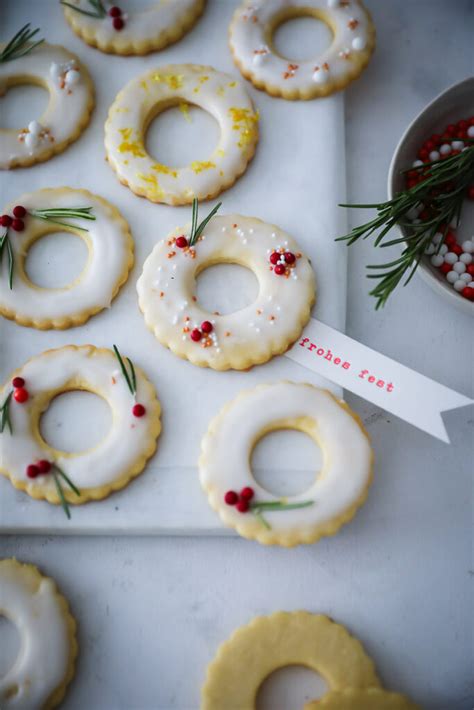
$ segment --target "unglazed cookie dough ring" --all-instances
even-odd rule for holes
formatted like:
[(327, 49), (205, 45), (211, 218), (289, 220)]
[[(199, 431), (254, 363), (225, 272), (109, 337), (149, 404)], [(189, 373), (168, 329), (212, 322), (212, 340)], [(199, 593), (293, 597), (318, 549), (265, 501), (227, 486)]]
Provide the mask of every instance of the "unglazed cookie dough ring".
[[(292, 100), (302, 99), (306, 100), (327, 95), (344, 88), (361, 74), (368, 63), (375, 46), (375, 30), (369, 14), (359, 0), (245, 0), (235, 13), (230, 28), (230, 46), (234, 60), (243, 75), (257, 87), (272, 95)], [(278, 26), (289, 19), (300, 16), (313, 17), (327, 24), (333, 35), (331, 46), (317, 57), (310, 60), (289, 60), (277, 53), (271, 40)]]
[(31, 84), (41, 86), (49, 91), (49, 102), (47, 108), (38, 121), (25, 115), (25, 125), (17, 129), (8, 129), (0, 128), (0, 168), (4, 169), (29, 166), (47, 160), (64, 149), (78, 138), (89, 122), (94, 103), (94, 89), (88, 71), (76, 56), (61, 46), (43, 43), (24, 56), (0, 64), (0, 97), (11, 87), (22, 84)]
[(0, 560), (0, 615), (5, 615), (17, 628), (20, 634), (21, 645), (17, 660), (9, 671), (0, 678), (0, 705), (3, 710), (19, 708), (23, 710), (49, 710), (59, 705), (74, 674), (75, 661), (77, 654), (76, 625), (65, 599), (58, 591), (54, 581), (42, 575), (36, 567), (30, 564), (22, 564), (13, 559)]
[(351, 688), (330, 692), (320, 699), (309, 703), (304, 706), (304, 710), (421, 710), (418, 705), (413, 704), (409, 699), (402, 695), (377, 688), (372, 687), (362, 690), (358, 690)]
[(372, 661), (367, 655), (360, 642), (349, 634), (346, 629), (324, 616), (301, 611), (292, 613), (278, 612), (266, 617), (257, 617), (247, 625), (236, 630), (227, 642), (221, 645), (214, 659), (208, 667), (206, 681), (202, 691), (201, 710), (255, 710), (258, 691), (262, 683), (271, 673), (286, 666), (303, 665), (320, 674), (329, 685), (330, 690), (337, 690), (349, 687), (361, 689), (380, 686)]
[[(126, 185), (136, 194), (155, 202), (178, 205), (191, 203), (194, 197), (200, 200), (211, 199), (232, 185), (245, 170), (255, 151), (258, 135), (258, 117), (242, 83), (233, 77), (206, 66), (183, 64), (158, 67), (130, 81), (117, 96), (110, 109), (105, 128), (105, 143), (107, 158), (122, 184)], [(145, 147), (145, 135), (150, 122), (164, 109), (184, 103), (196, 105), (209, 112), (219, 123), (221, 133), (218, 145), (206, 161), (195, 161), (183, 168), (173, 168), (159, 163), (148, 154)]]
[[(23, 195), (5, 207), (5, 214), (12, 213), (16, 204), (24, 207), (27, 213), (22, 220), (23, 226), (22, 231), (16, 231), (10, 226), (11, 236), (9, 240), (14, 259), (12, 289), (9, 284), (7, 259), (5, 254), (0, 270), (0, 314), (22, 325), (43, 329), (63, 329), (83, 324), (93, 315), (110, 306), (113, 299), (127, 279), (134, 262), (133, 251), (133, 242), (128, 225), (115, 207), (102, 198), (87, 191), (68, 188), (47, 188)], [(88, 262), (80, 275), (70, 284), (62, 288), (43, 288), (32, 283), (25, 271), (25, 262), (28, 249), (41, 237), (54, 232), (68, 232), (82, 238), (89, 251)], [(58, 217), (61, 225), (32, 216), (29, 211), (36, 210), (70, 208), (92, 207), (93, 222), (77, 219), (69, 220), (69, 225)]]
[[(13, 385), (14, 391), (9, 407), (11, 433), (6, 426), (0, 436), (1, 451), (0, 471), (8, 477), (15, 488), (25, 491), (34, 499), (44, 499), (54, 504), (62, 503), (56, 484), (55, 468), (63, 471), (78, 490), (79, 496), (68, 486), (64, 486), (64, 495), (68, 503), (81, 504), (89, 500), (99, 500), (124, 487), (144, 469), (147, 461), (155, 452), (157, 439), (160, 432), (160, 406), (153, 387), (139, 368), (135, 368), (136, 386), (133, 395), (118, 360), (111, 350), (86, 346), (69, 346), (47, 351), (30, 359), (24, 366), (15, 371), (0, 393), (0, 402), (4, 403)], [(103, 398), (112, 409), (112, 426), (106, 437), (94, 447), (79, 453), (69, 453), (57, 450), (45, 442), (40, 433), (40, 418), (53, 398), (65, 392), (76, 390), (90, 391)]]
[[(300, 335), (310, 316), (310, 311), (315, 299), (315, 278), (308, 259), (301, 254), (295, 241), (279, 228), (255, 218), (238, 215), (216, 216), (209, 222), (201, 236), (193, 247), (180, 247), (181, 240), (188, 241), (180, 227), (166, 239), (158, 243), (145, 262), (142, 274), (137, 283), (139, 303), (147, 325), (161, 343), (170, 348), (176, 355), (188, 359), (194, 364), (219, 370), (234, 369), (241, 370), (265, 362), (275, 355), (283, 353)], [(225, 315), (207, 312), (198, 304), (195, 294), (196, 278), (205, 268), (218, 263), (237, 263), (252, 270), (259, 282), (259, 293), (255, 301), (244, 309)], [(183, 231), (189, 236), (189, 224)]]
[[(348, 522), (366, 499), (372, 478), (373, 456), (367, 433), (357, 415), (341, 400), (336, 399), (330, 392), (310, 385), (283, 381), (275, 384), (264, 384), (243, 392), (225, 406), (211, 422), (202, 442), (199, 464), (200, 481), (211, 506), (219, 515), (224, 524), (234, 528), (242, 536), (266, 544), (276, 544), (287, 547), (314, 542), (323, 536), (334, 535), (344, 523)], [(319, 446), (323, 455), (322, 467), (310, 489), (301, 494), (280, 499), (265, 490), (253, 477), (250, 466), (251, 453), (257, 442), (269, 432), (283, 429), (296, 429), (309, 435)], [(238, 498), (238, 491), (247, 501), (243, 509)]]
[[(94, 16), (86, 15), (64, 5), (64, 16), (75, 33), (88, 44), (104, 52), (122, 55), (142, 55), (162, 49), (178, 40), (191, 29), (204, 10), (206, 0), (172, 0), (172, 2), (155, 2), (148, 9), (127, 11), (126, 0), (121, 7), (115, 3), (109, 10)], [(68, 0), (69, 4), (90, 12), (93, 8), (84, 0)]]

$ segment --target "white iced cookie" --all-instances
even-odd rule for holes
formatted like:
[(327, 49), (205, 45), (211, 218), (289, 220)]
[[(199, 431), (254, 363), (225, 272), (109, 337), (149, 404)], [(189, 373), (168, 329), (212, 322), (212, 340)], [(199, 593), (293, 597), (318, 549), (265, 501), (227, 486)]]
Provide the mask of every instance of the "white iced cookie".
[[(47, 351), (31, 359), (15, 372), (0, 392), (0, 406), (7, 404), (10, 426), (5, 425), (0, 436), (1, 451), (0, 472), (6, 475), (14, 486), (37, 499), (45, 499), (54, 504), (65, 504), (57, 484), (59, 483), (66, 502), (78, 504), (91, 500), (98, 500), (125, 486), (141, 472), (156, 449), (156, 441), (160, 432), (160, 406), (153, 387), (141, 370), (132, 366), (128, 360), (122, 360), (127, 377), (118, 358), (111, 350), (86, 346), (69, 346)], [(80, 453), (66, 453), (46, 444), (40, 433), (40, 417), (48, 407), (52, 399), (62, 393), (75, 390), (84, 390), (97, 394), (109, 404), (112, 414), (111, 431), (96, 446)]]
[[(257, 87), (274, 96), (280, 96), (286, 99), (309, 99), (330, 94), (343, 88), (358, 77), (368, 63), (375, 46), (375, 30), (369, 14), (360, 0), (245, 0), (235, 13), (230, 28), (230, 45), (234, 60), (243, 75)], [(278, 26), (289, 19), (301, 16), (313, 17), (328, 24), (333, 36), (330, 46), (318, 56), (308, 60), (289, 60), (278, 53), (272, 43), (273, 36)]]
[[(255, 151), (258, 135), (258, 116), (241, 82), (233, 77), (206, 66), (184, 64), (158, 67), (130, 81), (117, 96), (110, 109), (105, 128), (105, 144), (108, 161), (116, 172), (120, 181), (135, 193), (152, 201), (175, 205), (191, 203), (194, 197), (200, 200), (210, 199), (232, 185), (245, 170)], [(195, 161), (183, 168), (174, 168), (161, 164), (148, 154), (145, 145), (145, 136), (149, 124), (164, 108), (183, 103), (196, 105), (209, 112), (219, 123), (221, 134), (218, 144), (207, 160)]]
[[(142, 274), (137, 283), (139, 303), (147, 325), (161, 343), (170, 348), (173, 352), (197, 365), (218, 370), (234, 369), (241, 370), (265, 362), (275, 355), (283, 353), (299, 336), (310, 315), (310, 311), (315, 299), (315, 278), (308, 259), (301, 253), (294, 239), (278, 228), (254, 218), (237, 215), (215, 216), (207, 225), (195, 244), (190, 248), (190, 225), (177, 229), (167, 238), (159, 242), (145, 262)], [(236, 263), (251, 269), (259, 282), (259, 292), (255, 301), (244, 309), (224, 315), (205, 311), (197, 301), (195, 294), (197, 275), (207, 267), (219, 263)]]
[(104, 52), (125, 55), (141, 55), (161, 49), (178, 40), (191, 29), (203, 11), (206, 0), (164, 0), (148, 3), (149, 7), (142, 10), (127, 8), (128, 0), (120, 0), (116, 3), (99, 1), (93, 4), (85, 0), (69, 0), (63, 3), (64, 16), (74, 32), (86, 42)]
[[(63, 329), (82, 324), (94, 314), (110, 306), (113, 299), (127, 279), (129, 272), (133, 265), (133, 242), (128, 225), (115, 207), (102, 198), (87, 191), (67, 188), (47, 188), (23, 195), (4, 208), (5, 213), (0, 219), (9, 218), (11, 223), (7, 228), (7, 236), (13, 257), (13, 268), (10, 288), (10, 263), (6, 252), (0, 266), (0, 314), (22, 325), (43, 329)], [(47, 234), (66, 231), (79, 237), (86, 243), (89, 255), (85, 268), (72, 283), (62, 288), (48, 288), (40, 287), (31, 282), (25, 270), (25, 261), (29, 249), (38, 239)], [(71, 208), (91, 208), (90, 214), (93, 219), (54, 217), (45, 220), (35, 216), (35, 211), (68, 209)], [(19, 209), (27, 212), (19, 219), (14, 217)]]
[[(367, 433), (356, 414), (342, 401), (337, 399), (329, 392), (310, 385), (283, 381), (275, 384), (258, 386), (242, 393), (227, 405), (211, 422), (202, 443), (199, 465), (201, 484), (208, 497), (211, 507), (216, 510), (223, 522), (244, 537), (257, 540), (264, 544), (276, 544), (288, 547), (304, 543), (313, 543), (323, 536), (335, 534), (343, 524), (349, 521), (366, 499), (372, 478), (373, 456)], [(265, 490), (253, 477), (250, 464), (252, 450), (261, 437), (273, 430), (296, 429), (309, 435), (319, 446), (323, 455), (322, 467), (310, 489), (303, 493), (282, 500)]]
[(0, 168), (5, 169), (21, 166), (25, 167), (47, 160), (57, 153), (62, 152), (67, 146), (78, 138), (89, 122), (94, 103), (94, 90), (88, 71), (76, 56), (61, 46), (42, 43), (28, 54), (0, 64), (0, 98), (10, 87), (22, 84), (40, 85), (49, 91), (49, 102), (45, 111), (37, 121), (28, 115), (28, 107), (25, 105), (25, 115), (24, 126), (17, 129), (8, 129), (0, 128)]
[(76, 626), (65, 599), (59, 592), (53, 580), (43, 576), (37, 568), (30, 564), (22, 564), (13, 559), (0, 560), (0, 615), (5, 615), (18, 629), (20, 637), (20, 651), (14, 664), (0, 680), (0, 707), (4, 710), (49, 710), (59, 705), (74, 674), (75, 659), (77, 655)]

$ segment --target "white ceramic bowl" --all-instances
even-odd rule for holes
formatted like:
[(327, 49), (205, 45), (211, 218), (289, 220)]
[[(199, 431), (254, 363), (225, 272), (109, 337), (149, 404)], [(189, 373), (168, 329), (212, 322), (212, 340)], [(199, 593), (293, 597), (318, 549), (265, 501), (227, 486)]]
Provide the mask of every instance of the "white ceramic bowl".
[[(404, 178), (401, 172), (411, 166), (421, 145), (432, 133), (441, 133), (446, 125), (474, 115), (474, 76), (450, 87), (426, 106), (407, 128), (397, 146), (391, 161), (388, 178), (388, 195), (390, 200), (404, 188)], [(466, 313), (474, 315), (474, 304), (461, 296), (446, 280), (443, 274), (432, 266), (428, 257), (424, 257), (416, 271), (430, 287), (452, 304)], [(463, 209), (460, 226), (457, 231), (458, 239), (469, 239), (474, 233), (474, 210), (471, 204), (466, 203)], [(398, 226), (402, 235), (407, 236), (407, 227)]]

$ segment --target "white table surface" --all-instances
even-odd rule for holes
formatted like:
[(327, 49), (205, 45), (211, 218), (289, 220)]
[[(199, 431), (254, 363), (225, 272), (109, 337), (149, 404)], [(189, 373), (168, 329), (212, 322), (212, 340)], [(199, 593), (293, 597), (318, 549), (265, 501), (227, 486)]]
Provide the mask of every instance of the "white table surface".
[[(375, 661), (386, 686), (406, 693), (428, 710), (471, 710), (474, 702), (472, 683), (472, 510), (473, 412), (464, 408), (446, 417), (453, 444), (448, 446), (348, 394), (348, 402), (361, 413), (372, 436), (377, 458), (376, 478), (369, 499), (354, 521), (335, 537), (314, 546), (289, 550), (269, 549), (235, 538), (155, 538), (5, 537), (0, 540), (0, 555), (32, 561), (57, 579), (78, 620), (81, 652), (75, 677), (63, 707), (69, 710), (195, 710), (199, 703), (199, 689), (207, 665), (219, 642), (254, 615), (301, 608), (327, 613), (346, 625), (363, 641)], [(473, 72), (472, 38), (473, 8), (471, 0), (367, 0), (378, 27), (378, 50), (364, 77), (346, 92), (349, 199), (355, 202), (383, 199), (390, 156), (407, 122), (439, 91)], [(447, 306), (417, 278), (376, 315), (367, 291), (363, 265), (374, 258), (368, 243), (350, 253), (349, 273), (348, 334), (469, 396), (473, 397), (473, 353), (472, 320)], [(322, 683), (298, 683), (299, 675), (287, 672), (283, 684), (273, 684), (258, 710), (301, 708), (304, 697), (322, 692)]]

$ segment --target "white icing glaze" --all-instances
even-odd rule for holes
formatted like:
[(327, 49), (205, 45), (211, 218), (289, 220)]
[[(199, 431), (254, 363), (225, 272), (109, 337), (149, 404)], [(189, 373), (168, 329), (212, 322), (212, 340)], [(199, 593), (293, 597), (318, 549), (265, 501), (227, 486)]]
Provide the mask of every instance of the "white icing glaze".
[[(230, 27), (230, 45), (237, 63), (245, 75), (254, 74), (257, 85), (266, 84), (279, 88), (283, 92), (294, 89), (308, 91), (313, 83), (320, 84), (326, 83), (330, 77), (340, 83), (347, 76), (348, 81), (353, 75), (352, 56), (365, 49), (368, 42), (370, 23), (368, 16), (359, 0), (350, 0), (346, 2), (338, 0), (267, 0), (258, 4), (253, 0), (245, 0), (236, 12)], [(301, 12), (326, 20), (333, 34), (333, 40), (330, 46), (318, 56), (310, 60), (290, 60), (280, 55), (271, 47), (264, 61), (255, 60), (260, 50), (271, 38), (276, 18), (285, 12), (289, 18)]]
[[(4, 614), (18, 629), (21, 641), (20, 651), (14, 664), (0, 680), (0, 707), (4, 710), (37, 710), (44, 707), (49, 697), (62, 683), (66, 677), (71, 650), (66, 616), (58, 598), (54, 582), (47, 578), (42, 578), (38, 586), (35, 576), (29, 566), (21, 566), (13, 560), (2, 560), (0, 564), (0, 614)], [(14, 688), (18, 688), (18, 693), (13, 693)]]
[[(23, 205), (27, 210), (52, 208), (91, 207), (96, 221), (87, 221), (79, 219), (61, 219), (60, 221), (88, 229), (88, 232), (75, 231), (28, 215), (24, 217), (25, 229), (21, 232), (10, 231), (10, 242), (15, 260), (13, 288), (9, 289), (7, 260), (3, 259), (0, 269), (0, 308), (13, 313), (20, 319), (24, 318), (34, 320), (60, 320), (85, 311), (109, 307), (118, 282), (122, 276), (131, 251), (129, 236), (125, 223), (119, 219), (115, 208), (104, 200), (86, 191), (63, 188), (45, 189), (22, 195), (4, 208), (4, 213), (11, 214), (15, 205)], [(42, 288), (35, 285), (26, 276), (23, 266), (26, 253), (33, 242), (42, 235), (66, 231), (72, 231), (85, 241), (89, 251), (88, 261), (84, 269), (71, 285), (61, 288)]]
[[(114, 42), (124, 46), (130, 45), (139, 47), (140, 43), (149, 42), (153, 44), (163, 35), (172, 33), (176, 26), (181, 24), (197, 6), (201, 6), (201, 0), (161, 0), (142, 10), (130, 10), (126, 13), (122, 12), (121, 18), (125, 21), (122, 29), (118, 31), (113, 27), (113, 19), (108, 15), (102, 19), (87, 16), (63, 6), (63, 9), (66, 17), (71, 20), (86, 34), (94, 34), (99, 45)], [(69, 0), (69, 2), (83, 9), (91, 11), (87, 0)], [(109, 5), (118, 5), (124, 12), (127, 3), (118, 2)]]
[[(241, 82), (230, 75), (219, 72), (210, 67), (194, 65), (166, 65), (152, 70), (128, 83), (116, 98), (110, 109), (105, 129), (105, 142), (108, 159), (122, 181), (138, 194), (144, 195), (154, 201), (175, 204), (190, 203), (194, 197), (204, 199), (213, 196), (232, 183), (242, 173), (253, 154), (258, 136), (257, 117), (250, 99)], [(176, 169), (160, 164), (147, 153), (144, 143), (147, 124), (160, 108), (181, 102), (197, 105), (210, 113), (220, 125), (221, 135), (217, 146), (206, 161), (195, 161), (188, 166)]]
[[(30, 397), (25, 403), (19, 404), (12, 399), (10, 410), (13, 433), (9, 433), (6, 428), (0, 436), (2, 451), (1, 467), (13, 481), (29, 484), (29, 491), (55, 491), (53, 476), (43, 475), (29, 480), (26, 475), (27, 466), (43, 459), (56, 463), (80, 490), (96, 488), (114, 483), (142, 459), (149, 446), (151, 432), (157, 430), (153, 415), (156, 405), (156, 401), (153, 390), (141, 371), (136, 367), (137, 385), (136, 398), (133, 397), (121, 372), (116, 371), (118, 363), (113, 351), (99, 350), (90, 345), (77, 348), (67, 347), (47, 351), (29, 360), (15, 375), (23, 378)], [(96, 393), (107, 401), (113, 413), (111, 429), (107, 436), (93, 448), (76, 454), (65, 453), (54, 449), (46, 444), (39, 435), (35, 436), (36, 398), (49, 400), (57, 394), (79, 388)], [(147, 409), (145, 416), (138, 418), (131, 412), (136, 400)], [(12, 386), (8, 381), (0, 395), (2, 403)]]
[[(50, 98), (47, 108), (40, 118), (39, 123), (46, 133), (39, 140), (29, 138), (28, 128), (16, 129), (0, 129), (0, 168), (8, 168), (21, 163), (21, 159), (31, 155), (39, 159), (56, 145), (68, 143), (75, 139), (80, 129), (86, 124), (92, 103), (92, 89), (89, 77), (84, 79), (85, 68), (81, 67), (79, 79), (73, 86), (62, 86), (59, 76), (53, 75), (51, 69), (52, 65), (65, 66), (73, 62), (77, 70), (81, 64), (74, 55), (61, 46), (43, 43), (27, 55), (11, 61), (0, 64), (0, 96), (4, 94), (8, 87), (24, 81), (25, 76), (33, 83), (39, 84), (48, 90)], [(26, 108), (25, 127), (30, 123)]]
[[(189, 236), (189, 226), (175, 230), (167, 239), (159, 242), (145, 262), (142, 274), (137, 283), (139, 303), (147, 324), (159, 340), (177, 354), (199, 364), (221, 369), (232, 367), (239, 369), (267, 360), (274, 354), (283, 351), (286, 345), (298, 338), (314, 299), (315, 285), (314, 274), (306, 257), (301, 255), (297, 244), (290, 236), (278, 228), (254, 218), (237, 215), (213, 216), (191, 253), (176, 246), (174, 239), (183, 233)], [(252, 270), (259, 282), (259, 292), (255, 301), (244, 309), (225, 315), (212, 314), (201, 307), (194, 296), (196, 276), (209, 265), (228, 262), (240, 264)], [(269, 261), (271, 252), (280, 248), (299, 256), (293, 269), (288, 269), (288, 278), (275, 274)], [(190, 332), (199, 327), (203, 321), (209, 321), (214, 325), (208, 348), (204, 336), (200, 342), (191, 341)]]
[(211, 504), (226, 524), (236, 527), (255, 524), (255, 517), (250, 513), (242, 514), (223, 500), (227, 490), (239, 491), (248, 485), (255, 490), (255, 501), (276, 501), (280, 499), (266, 490), (253, 478), (250, 466), (251, 454), (254, 446), (264, 433), (281, 427), (278, 422), (285, 422), (284, 428), (300, 428), (297, 421), (303, 418), (311, 421), (311, 432), (323, 452), (322, 468), (309, 490), (286, 499), (289, 504), (313, 500), (314, 506), (279, 512), (264, 512), (275, 534), (298, 532), (304, 537), (319, 526), (323, 526), (349, 509), (358, 501), (369, 483), (371, 474), (371, 447), (360, 426), (344, 407), (328, 392), (308, 384), (280, 382), (269, 385), (260, 385), (253, 389), (242, 393), (225, 407), (211, 423), (202, 443), (202, 454), (200, 462), (200, 481), (209, 498)]

